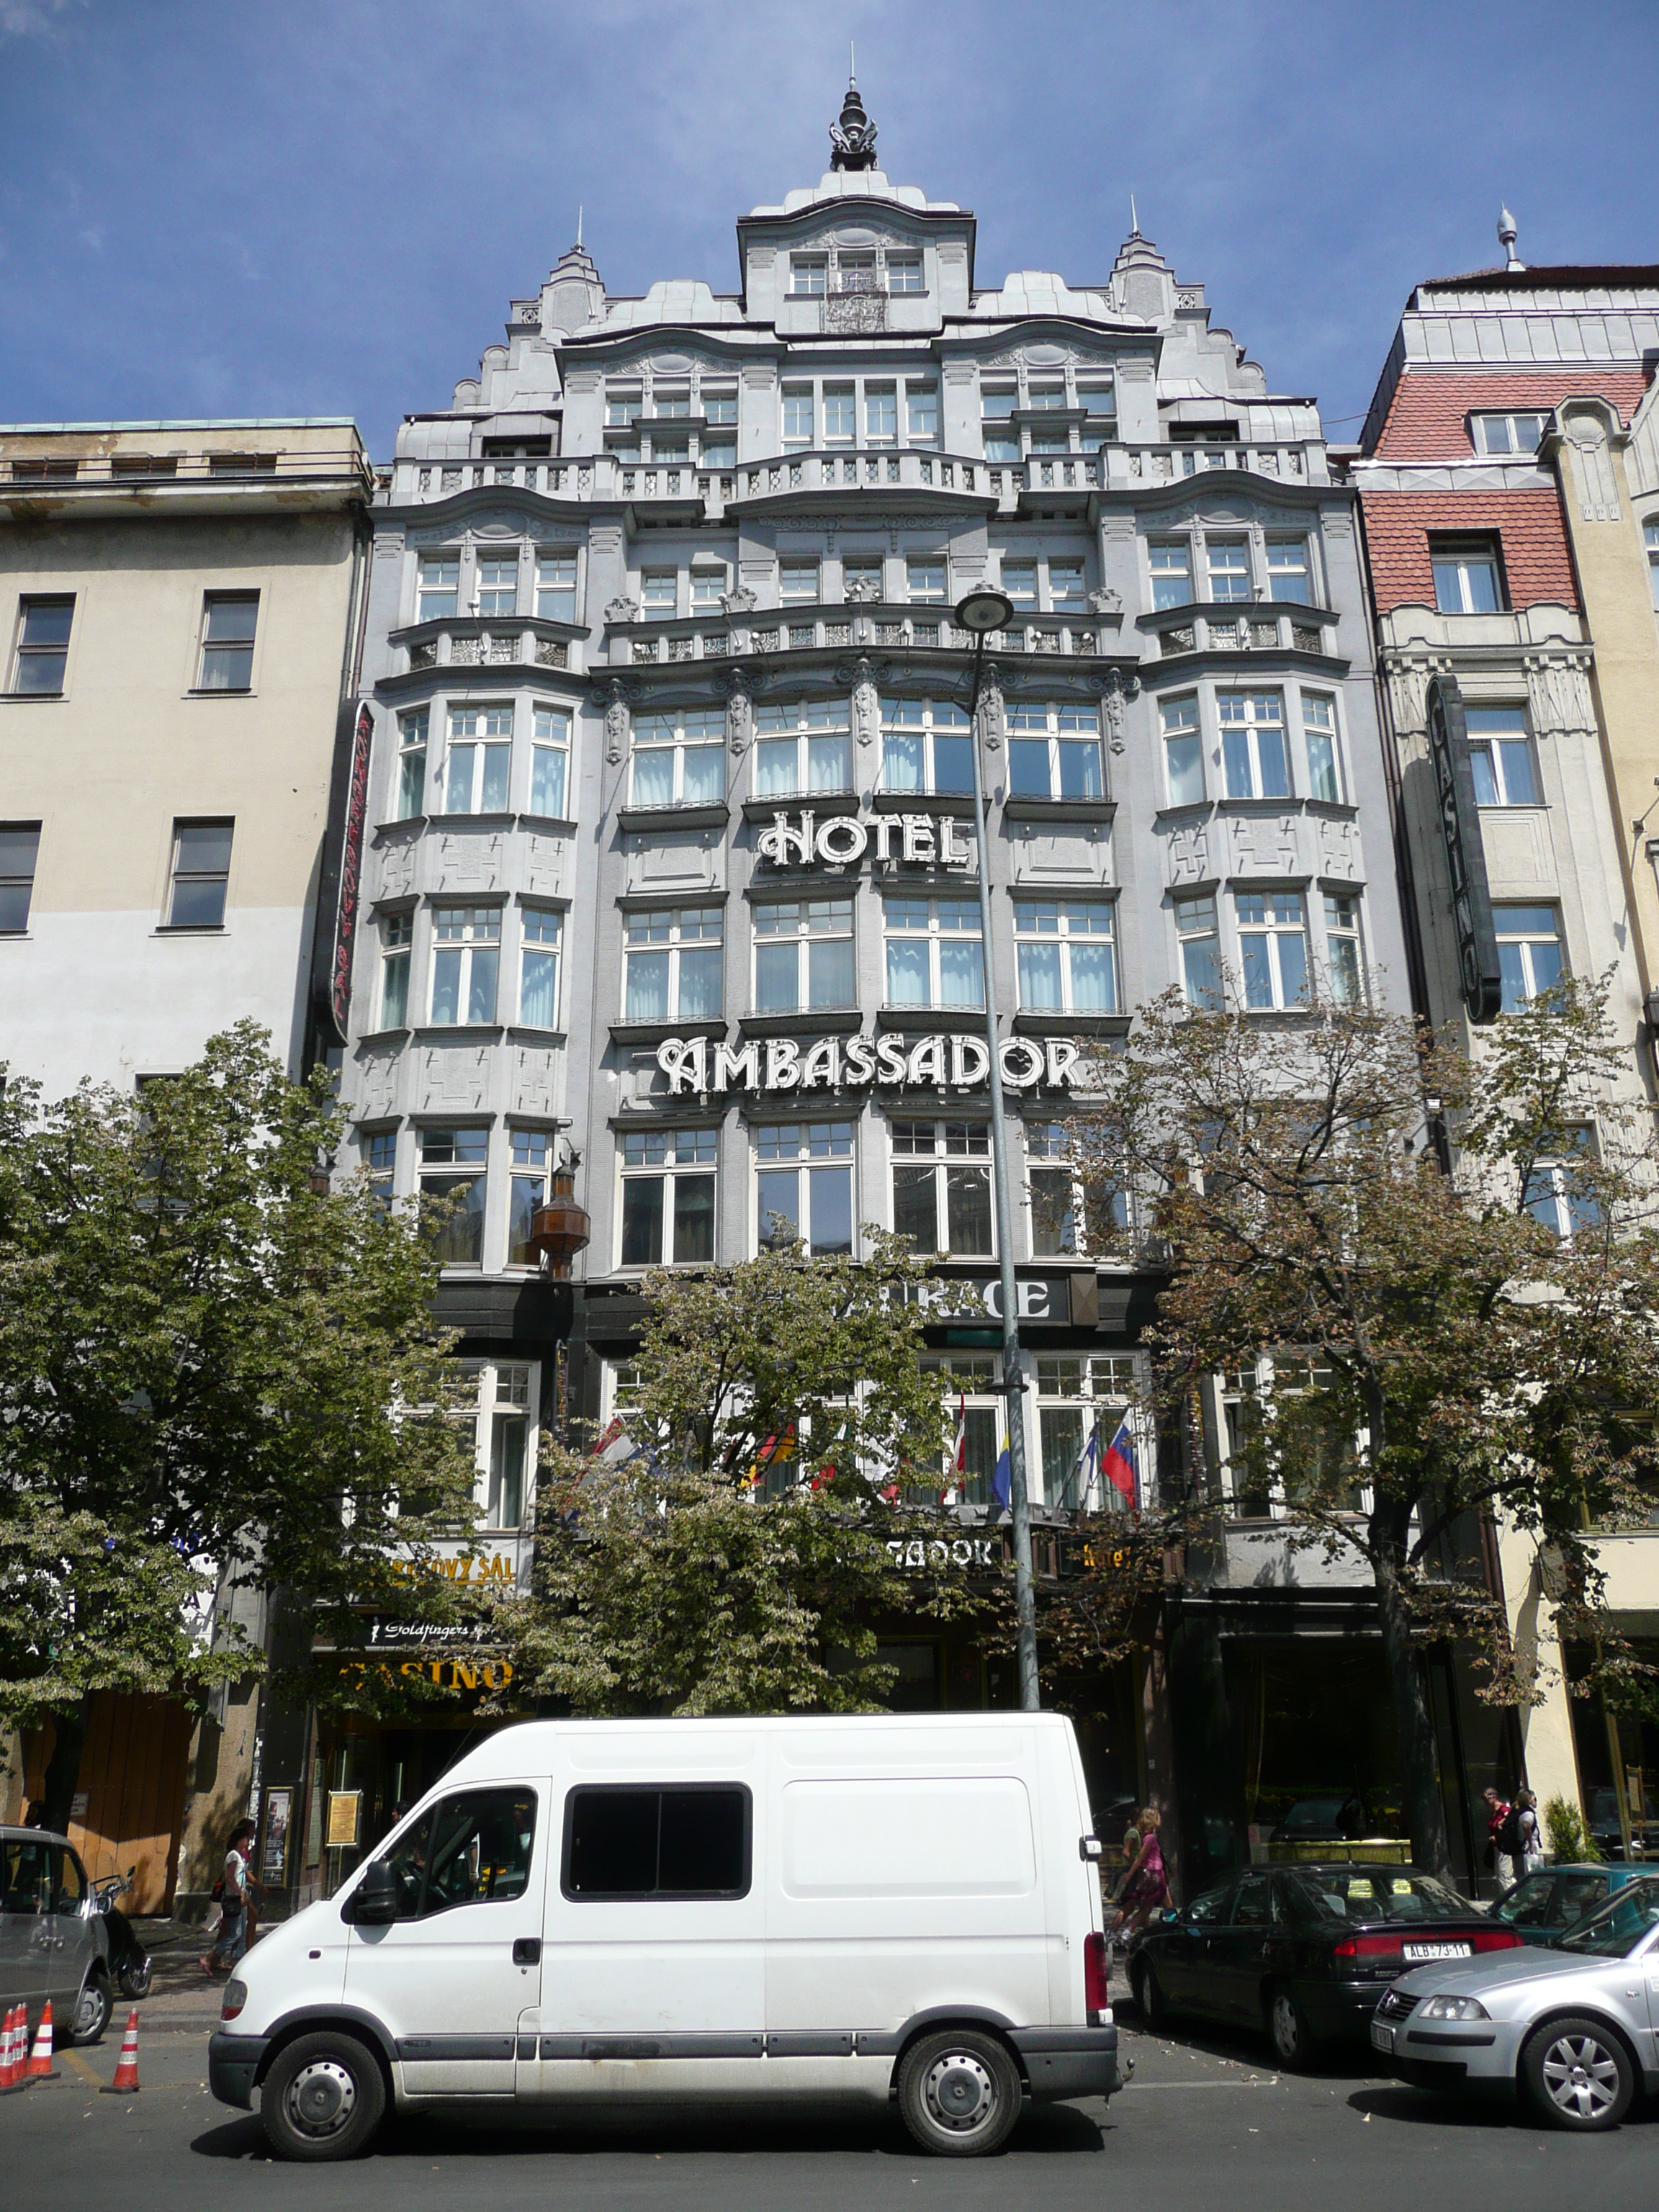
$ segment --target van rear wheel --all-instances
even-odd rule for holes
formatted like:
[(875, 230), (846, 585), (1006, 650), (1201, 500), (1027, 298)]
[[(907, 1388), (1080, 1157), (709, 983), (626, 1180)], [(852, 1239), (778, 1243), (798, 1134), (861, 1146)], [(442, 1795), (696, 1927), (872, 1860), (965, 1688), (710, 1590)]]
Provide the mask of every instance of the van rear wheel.
[(283, 2159), (312, 2162), (346, 2159), (364, 2148), (380, 2124), (385, 2107), (385, 2085), (377, 2057), (362, 2043), (348, 2034), (324, 2032), (301, 2036), (279, 2052), (261, 2087), (260, 2118), (271, 2148)]
[(932, 2154), (962, 2157), (987, 2154), (1003, 2145), (1019, 2115), (1023, 2090), (1018, 2069), (1006, 2047), (993, 2036), (974, 2029), (945, 2030), (922, 2037), (906, 2052), (898, 2075), (898, 2100), (907, 2129), (918, 2145)]

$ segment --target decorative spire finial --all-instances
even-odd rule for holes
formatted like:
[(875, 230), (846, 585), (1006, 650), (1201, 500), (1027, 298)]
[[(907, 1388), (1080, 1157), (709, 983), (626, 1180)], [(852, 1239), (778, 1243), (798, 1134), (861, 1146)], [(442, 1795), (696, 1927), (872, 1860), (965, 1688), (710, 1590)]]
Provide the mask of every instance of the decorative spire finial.
[(832, 169), (840, 170), (873, 170), (876, 166), (876, 127), (869, 118), (860, 97), (855, 78), (850, 76), (848, 87), (838, 121), (830, 126)]
[(1517, 228), (1515, 219), (1506, 205), (1501, 209), (1498, 227), (1498, 239), (1505, 252), (1507, 271), (1524, 270), (1525, 264), (1516, 255)]
[(1132, 191), (1131, 198), (1132, 235), (1136, 236), (1140, 235), (1134, 194)]

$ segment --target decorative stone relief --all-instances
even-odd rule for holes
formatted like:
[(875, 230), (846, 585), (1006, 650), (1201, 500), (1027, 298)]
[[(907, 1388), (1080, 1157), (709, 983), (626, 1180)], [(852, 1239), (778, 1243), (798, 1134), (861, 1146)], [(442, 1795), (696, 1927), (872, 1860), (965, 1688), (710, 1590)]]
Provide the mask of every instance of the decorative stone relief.
[(1364, 874), (1358, 825), (1352, 819), (1322, 817), (1319, 823), (1322, 873), (1346, 880), (1358, 880)]
[(636, 621), (640, 612), (640, 602), (629, 596), (619, 595), (608, 603), (604, 611), (604, 619), (607, 624), (628, 624)]
[(1617, 522), (1621, 512), (1612, 455), (1608, 446), (1607, 425), (1599, 412), (1570, 410), (1565, 428), (1572, 450), (1574, 470), (1583, 519), (1588, 521)]
[(1230, 822), (1235, 869), (1241, 874), (1281, 875), (1297, 872), (1298, 855), (1296, 817), (1286, 815), (1276, 817), (1235, 817)]
[(416, 843), (412, 837), (401, 836), (382, 847), (380, 856), (378, 895), (384, 898), (404, 896), (412, 889), (415, 872)]
[(1015, 878), (1023, 881), (1065, 880), (1070, 882), (1104, 883), (1111, 880), (1109, 838), (1102, 826), (1092, 824), (1073, 830), (1046, 830), (1036, 824), (1023, 823), (1012, 848)]
[(859, 746), (867, 748), (876, 744), (880, 730), (880, 708), (876, 669), (868, 657), (861, 655), (852, 664), (852, 714), (854, 731)]
[(720, 605), (728, 618), (751, 614), (757, 607), (757, 600), (756, 592), (745, 587), (739, 587), (720, 594)]
[(1001, 671), (994, 660), (984, 664), (981, 677), (979, 714), (981, 738), (987, 751), (994, 753), (1000, 748), (1006, 733), (1006, 693)]
[(1170, 882), (1175, 886), (1208, 880), (1212, 876), (1206, 823), (1179, 824), (1171, 833), (1169, 841)]
[(843, 599), (849, 604), (862, 605), (879, 601), (882, 596), (881, 586), (872, 578), (855, 577), (844, 584), (843, 590)]
[(629, 888), (664, 890), (683, 886), (702, 889), (719, 888), (719, 839), (711, 832), (630, 839), (628, 865)]
[(566, 838), (532, 832), (528, 835), (526, 868), (526, 887), (530, 892), (544, 896), (560, 896), (564, 892), (564, 862), (568, 846)]
[(555, 1110), (556, 1098), (553, 1054), (548, 1049), (533, 1047), (520, 1047), (514, 1054), (513, 1097), (517, 1112), (550, 1117)]
[(1595, 730), (1595, 719), (1588, 678), (1588, 658), (1523, 656), (1528, 684), (1529, 712), (1536, 734), (1556, 735)]
[(477, 1110), (486, 1103), (489, 1048), (456, 1044), (425, 1049), (422, 1055), (422, 1107)]
[(1092, 611), (1098, 615), (1107, 616), (1121, 614), (1122, 605), (1121, 594), (1112, 587), (1102, 586), (1091, 590), (1088, 594), (1088, 602)]
[(629, 732), (629, 711), (630, 692), (619, 678), (613, 678), (605, 688), (594, 695), (595, 703), (602, 709), (605, 735), (605, 758), (611, 766), (619, 765), (626, 757)]
[(1105, 718), (1109, 750), (1115, 755), (1121, 755), (1125, 750), (1123, 726), (1127, 704), (1139, 695), (1140, 686), (1138, 678), (1113, 669), (1104, 680), (1102, 691), (1102, 705)]
[(726, 690), (727, 701), (726, 727), (728, 746), (733, 756), (740, 757), (747, 750), (753, 731), (752, 678), (747, 670), (737, 669), (732, 671), (722, 687)]
[(402, 1060), (398, 1048), (360, 1049), (354, 1066), (355, 1116), (362, 1120), (386, 1117), (397, 1110), (398, 1073)]
[(440, 835), (436, 840), (438, 878), (448, 889), (481, 890), (498, 887), (505, 836), (500, 832), (477, 833), (459, 832)]

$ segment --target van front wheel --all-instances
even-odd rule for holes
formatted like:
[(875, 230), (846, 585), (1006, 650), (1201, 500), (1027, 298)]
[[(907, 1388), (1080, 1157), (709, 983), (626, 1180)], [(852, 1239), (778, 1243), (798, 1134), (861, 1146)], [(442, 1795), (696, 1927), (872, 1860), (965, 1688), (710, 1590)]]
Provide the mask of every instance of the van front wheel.
[(993, 2036), (971, 2029), (943, 2031), (923, 2037), (906, 2052), (898, 2076), (898, 2101), (907, 2127), (914, 2140), (930, 2154), (961, 2157), (986, 2154), (1002, 2146), (1021, 2112), (1022, 2089), (1018, 2072), (1006, 2048)]
[(326, 2032), (301, 2036), (278, 2053), (261, 2087), (260, 2118), (268, 2140), (279, 2156), (293, 2160), (319, 2161), (346, 2159), (362, 2150), (378, 2127), (385, 2108), (385, 2085), (377, 2058), (363, 2044), (349, 2035)]

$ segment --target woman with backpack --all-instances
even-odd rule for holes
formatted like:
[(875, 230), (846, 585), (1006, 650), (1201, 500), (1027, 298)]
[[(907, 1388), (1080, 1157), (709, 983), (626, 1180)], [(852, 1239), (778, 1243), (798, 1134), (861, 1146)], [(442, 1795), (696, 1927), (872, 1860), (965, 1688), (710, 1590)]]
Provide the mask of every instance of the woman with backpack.
[(1544, 1863), (1544, 1841), (1535, 1795), (1528, 1788), (1519, 1790), (1514, 1817), (1518, 1857), (1517, 1870), (1522, 1876), (1540, 1869)]

